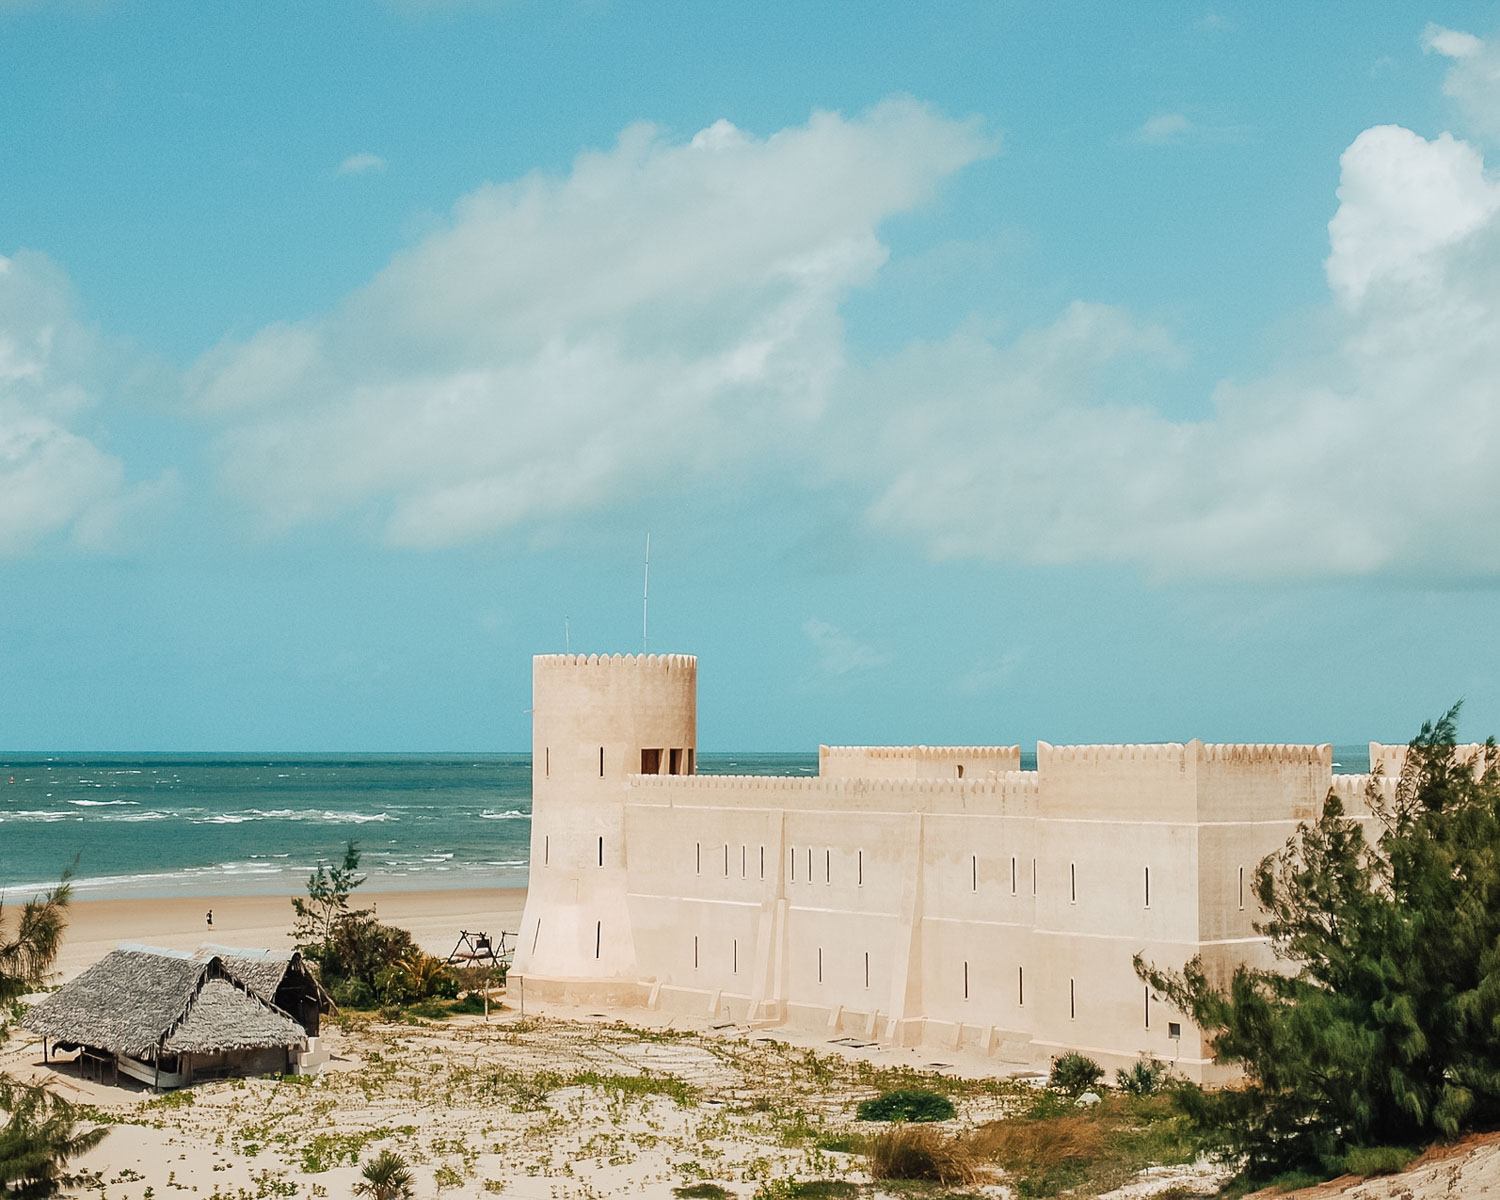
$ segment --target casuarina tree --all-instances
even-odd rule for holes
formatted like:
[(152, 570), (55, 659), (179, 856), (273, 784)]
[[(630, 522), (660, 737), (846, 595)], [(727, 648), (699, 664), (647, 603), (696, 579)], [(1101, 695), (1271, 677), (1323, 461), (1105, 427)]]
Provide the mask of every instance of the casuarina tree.
[(1493, 738), (1475, 753), (1457, 747), (1457, 705), (1413, 739), (1393, 795), (1373, 776), (1367, 794), (1371, 820), (1350, 816), (1330, 793), (1317, 820), (1299, 827), (1287, 844), (1258, 865), (1253, 886), (1265, 916), (1255, 927), (1270, 939), (1280, 970), (1239, 967), (1228, 980), (1215, 980), (1198, 958), (1176, 973), (1136, 960), (1140, 976), (1199, 1024), (1220, 1060), (1243, 1068), (1247, 1086), (1213, 1092), (1187, 1087), (1176, 1094), (1208, 1142), (1242, 1161), (1252, 1177), (1295, 1168), (1332, 1169), (1352, 1147), (1376, 1144), (1414, 1144), (1500, 1123), (1500, 759)]

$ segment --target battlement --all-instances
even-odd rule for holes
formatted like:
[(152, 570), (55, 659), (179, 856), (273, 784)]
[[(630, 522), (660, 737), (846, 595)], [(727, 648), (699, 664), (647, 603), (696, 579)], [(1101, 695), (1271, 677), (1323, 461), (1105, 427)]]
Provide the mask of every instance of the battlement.
[(922, 778), (961, 778), (995, 774), (1020, 768), (1020, 746), (825, 746), (819, 749), (819, 774), (824, 777), (917, 779)]
[[(1392, 779), (1399, 779), (1405, 766), (1410, 746), (1403, 744), (1397, 745), (1369, 742), (1369, 757), (1372, 773), (1378, 771)], [(1486, 746), (1477, 742), (1455, 746), (1455, 750), (1459, 761), (1472, 764), (1476, 774), (1483, 771), (1486, 761)]]
[(1182, 743), (1054, 745), (1040, 740), (1037, 744), (1038, 765), (1047, 764), (1097, 764), (1127, 762), (1147, 762), (1177, 765), (1185, 763), (1188, 746)]
[(676, 805), (699, 803), (715, 807), (872, 809), (883, 811), (921, 811), (950, 808), (966, 811), (993, 809), (997, 813), (1014, 805), (1029, 809), (1038, 795), (1037, 773), (1013, 771), (970, 779), (944, 778), (873, 778), (851, 777), (719, 775), (629, 775), (630, 801)]
[(925, 745), (897, 746), (820, 745), (820, 756), (859, 757), (878, 759), (946, 760), (955, 756), (1010, 758), (1019, 763), (1021, 754), (1020, 745), (1004, 746), (929, 746)]
[(1208, 762), (1287, 764), (1332, 767), (1332, 744), (1217, 744), (1199, 743), (1200, 760)]
[(534, 670), (550, 670), (583, 667), (638, 667), (689, 670), (696, 670), (696, 656), (684, 654), (622, 654), (554, 654), (536, 655), (533, 659)]

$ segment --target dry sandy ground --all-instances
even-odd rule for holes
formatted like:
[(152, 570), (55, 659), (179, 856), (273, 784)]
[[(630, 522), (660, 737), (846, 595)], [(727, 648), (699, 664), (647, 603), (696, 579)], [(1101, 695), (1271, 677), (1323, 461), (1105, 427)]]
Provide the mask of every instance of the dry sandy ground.
[(1500, 1134), (1491, 1133), (1468, 1138), (1450, 1147), (1439, 1147), (1422, 1156), (1411, 1168), (1400, 1174), (1370, 1179), (1346, 1178), (1334, 1180), (1317, 1187), (1277, 1194), (1279, 1200), (1465, 1200), (1469, 1198), (1500, 1197)]
[[(189, 951), (205, 941), (234, 946), (273, 948), (287, 947), (292, 914), (289, 896), (235, 896), (114, 900), (75, 900), (70, 907), (69, 928), (58, 963), (59, 978), (66, 981), (124, 941)], [(412, 892), (354, 893), (357, 905), (374, 907), (381, 920), (410, 930), (423, 950), (445, 957), (454, 947), (460, 928), (498, 935), (501, 930), (516, 931), (524, 903), (525, 889), (495, 889)], [(213, 910), (214, 926), (205, 924), (207, 911)]]

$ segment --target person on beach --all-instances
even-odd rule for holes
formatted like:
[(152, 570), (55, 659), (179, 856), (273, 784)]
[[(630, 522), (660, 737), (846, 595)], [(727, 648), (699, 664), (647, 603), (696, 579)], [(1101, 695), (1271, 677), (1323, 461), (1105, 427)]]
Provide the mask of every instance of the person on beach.
[(207, 911), (206, 918), (206, 923), (210, 928), (213, 924), (213, 914), (211, 909)]

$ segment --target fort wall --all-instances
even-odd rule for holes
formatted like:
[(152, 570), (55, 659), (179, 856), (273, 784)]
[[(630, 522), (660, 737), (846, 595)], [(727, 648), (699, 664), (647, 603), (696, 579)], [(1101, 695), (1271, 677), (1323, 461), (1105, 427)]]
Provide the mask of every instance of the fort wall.
[(822, 747), (816, 778), (696, 775), (696, 660), (667, 656), (546, 656), (536, 659), (534, 695), (535, 783), (531, 880), (515, 966), (530, 995), (588, 1003), (637, 1004), (765, 1025), (789, 1025), (897, 1044), (970, 1047), (1014, 1068), (1042, 1067), (1053, 1054), (1076, 1048), (1113, 1067), (1150, 1054), (1201, 1080), (1222, 1077), (1192, 1023), (1147, 989), (1132, 967), (1135, 954), (1170, 968), (1200, 954), (1212, 972), (1225, 976), (1240, 962), (1272, 965), (1269, 948), (1255, 930), (1254, 869), (1335, 791), (1351, 812), (1368, 819), (1364, 777), (1333, 776), (1330, 746), (1184, 744), (1038, 747), (1036, 771), (1021, 771), (1019, 747)]

